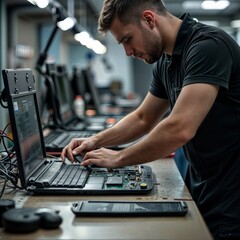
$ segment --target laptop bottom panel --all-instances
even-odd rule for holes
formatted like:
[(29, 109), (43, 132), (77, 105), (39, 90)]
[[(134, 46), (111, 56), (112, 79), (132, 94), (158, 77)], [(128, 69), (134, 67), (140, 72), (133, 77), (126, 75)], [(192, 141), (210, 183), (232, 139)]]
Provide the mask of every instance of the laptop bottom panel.
[(60, 167), (58, 166), (56, 171), (60, 171), (60, 169), (64, 168), (64, 174), (54, 176), (54, 173), (49, 174), (45, 173), (34, 182), (29, 181), (27, 189), (30, 193), (31, 192), (38, 194), (65, 194), (69, 195), (74, 194), (121, 194), (145, 194), (149, 193), (153, 189), (154, 181), (153, 177), (152, 170), (149, 166), (139, 165), (115, 169), (109, 169), (97, 167), (92, 167), (86, 168), (81, 166), (77, 163), (78, 164), (63, 164), (66, 166)]

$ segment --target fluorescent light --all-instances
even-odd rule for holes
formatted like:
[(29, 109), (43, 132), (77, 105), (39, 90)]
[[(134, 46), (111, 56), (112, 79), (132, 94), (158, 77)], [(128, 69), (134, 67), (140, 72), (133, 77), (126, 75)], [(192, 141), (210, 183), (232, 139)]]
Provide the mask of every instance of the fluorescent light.
[(75, 23), (75, 19), (71, 17), (68, 17), (64, 19), (65, 20), (59, 21), (57, 22), (57, 26), (63, 30), (64, 31), (71, 29), (74, 25)]
[(107, 49), (100, 41), (93, 39), (87, 31), (83, 31), (79, 33), (76, 33), (74, 36), (74, 38), (78, 41), (82, 44), (82, 45), (87, 47), (87, 48), (91, 49), (97, 54), (105, 54), (107, 50)]
[(231, 23), (231, 27), (236, 28), (240, 28), (240, 19), (239, 20), (235, 20), (231, 21), (230, 25)]
[(34, 5), (38, 6), (40, 8), (46, 8), (48, 6), (49, 2), (49, 0), (27, 0)]
[(199, 9), (201, 6), (201, 1), (185, 1), (182, 3), (182, 7), (185, 9)]
[(89, 38), (87, 43), (86, 46), (88, 48), (92, 50), (97, 54), (105, 54), (107, 50), (106, 47), (97, 40), (95, 40), (91, 38)]
[(78, 41), (83, 45), (87, 45), (88, 40), (89, 42), (90, 37), (89, 33), (85, 31), (82, 31), (82, 32), (75, 34), (74, 38)]
[(105, 54), (107, 52), (107, 48), (100, 42), (98, 40), (94, 40), (93, 44), (92, 49), (96, 54)]
[(230, 3), (229, 2), (228, 0), (220, 0), (216, 1), (212, 0), (206, 0), (202, 2), (201, 6), (203, 9), (210, 10), (222, 10), (228, 7)]

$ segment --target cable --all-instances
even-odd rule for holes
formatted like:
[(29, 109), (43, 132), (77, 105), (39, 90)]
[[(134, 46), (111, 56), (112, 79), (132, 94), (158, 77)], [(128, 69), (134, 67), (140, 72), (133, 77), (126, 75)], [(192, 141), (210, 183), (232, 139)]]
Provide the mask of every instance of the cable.
[[(2, 197), (7, 186), (11, 188), (18, 189), (23, 189), (22, 187), (18, 186), (18, 181), (19, 179), (17, 171), (17, 165), (15, 156), (16, 156), (14, 149), (14, 144), (13, 139), (12, 139), (8, 136), (7, 135), (6, 131), (9, 126), (10, 128), (10, 123), (8, 123), (4, 128), (3, 130), (0, 130), (0, 143), (2, 144), (3, 148), (4, 149), (0, 151), (0, 178), (3, 179), (2, 188), (0, 191), (0, 198)], [(9, 143), (6, 143), (6, 139), (7, 140), (11, 142), (13, 146), (9, 147), (8, 146)], [(9, 181), (11, 185), (6, 185)]]
[[(7, 159), (9, 160), (7, 162), (5, 158), (5, 162), (0, 162), (0, 177), (4, 178), (6, 181), (6, 182), (10, 181), (13, 186), (14, 188), (23, 189), (22, 187), (18, 186), (18, 178), (19, 180), (18, 174), (13, 171), (16, 171), (17, 169), (17, 165), (12, 163), (11, 164), (11, 159)], [(14, 166), (14, 168), (11, 167)], [(8, 186), (11, 187), (13, 187), (12, 186)]]
[(2, 184), (1, 182), (2, 188), (0, 193), (0, 197), (1, 199), (3, 195), (6, 187), (7, 181), (7, 179), (2, 177), (1, 175), (0, 177), (4, 179), (4, 183)]
[(0, 105), (4, 108), (8, 108), (8, 105), (4, 105), (4, 103), (2, 103), (7, 101), (6, 95), (6, 91), (4, 88), (0, 93)]
[(2, 131), (5, 132), (6, 131), (9, 126), (10, 128), (10, 123), (8, 123)]
[[(7, 155), (10, 160), (11, 158), (11, 156), (14, 151), (14, 143), (12, 139), (11, 138), (7, 136), (6, 131), (5, 133), (6, 129), (11, 125), (8, 123), (3, 130), (0, 130), (0, 143), (2, 142), (3, 147), (5, 151), (4, 152), (2, 151), (3, 154), (5, 152)], [(6, 145), (5, 139), (10, 140), (10, 141), (13, 145), (13, 147), (9, 148)]]

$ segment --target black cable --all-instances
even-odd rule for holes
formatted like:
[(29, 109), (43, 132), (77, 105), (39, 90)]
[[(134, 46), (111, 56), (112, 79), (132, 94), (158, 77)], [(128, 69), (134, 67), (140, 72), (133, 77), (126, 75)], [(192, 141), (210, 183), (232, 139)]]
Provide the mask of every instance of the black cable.
[[(13, 172), (15, 170), (10, 168), (11, 165), (7, 164), (6, 165), (2, 163), (0, 165), (0, 175), (1, 177), (5, 177), (5, 178), (7, 182), (10, 181), (11, 183), (15, 188), (22, 189), (22, 187), (19, 187), (18, 184), (18, 180), (19, 178), (17, 174)], [(15, 167), (16, 169), (16, 166)]]
[(2, 143), (4, 147), (5, 151), (7, 149), (6, 142), (5, 144), (4, 138), (5, 138), (9, 140), (13, 143), (13, 139), (12, 139), (5, 134), (6, 133), (1, 133), (1, 130), (0, 133), (0, 144), (2, 140)]
[[(5, 131), (9, 125), (8, 123), (5, 128), (3, 129), (5, 130), (0, 130), (0, 144), (2, 141), (2, 144), (4, 148), (5, 151), (4, 151), (7, 155), (10, 160), (12, 156), (11, 155), (13, 154), (14, 150), (14, 144), (13, 139), (12, 139), (6, 135), (8, 134), (5, 133)], [(10, 148), (10, 151), (9, 149), (6, 145), (5, 140), (6, 139), (10, 140), (13, 144), (13, 147)]]
[[(24, 189), (22, 187), (18, 186), (18, 176), (12, 171), (6, 169), (6, 167), (1, 164), (1, 165), (0, 170), (0, 177), (1, 177), (6, 179), (6, 184), (9, 180), (13, 186), (9, 186), (7, 187), (12, 187), (20, 189)], [(4, 169), (1, 168), (2, 166)]]
[(7, 178), (3, 178), (1, 175), (0, 177), (4, 179), (4, 183), (2, 184), (1, 182), (2, 188), (0, 194), (0, 198), (2, 198), (4, 192), (6, 187), (7, 182)]
[(9, 126), (10, 128), (10, 123), (8, 123), (2, 131), (5, 132), (6, 131)]
[(3, 89), (0, 93), (0, 105), (4, 108), (8, 108), (8, 105), (4, 105), (4, 103), (2, 103), (7, 101), (6, 96), (5, 89)]
[[(17, 170), (17, 163), (13, 161), (16, 161), (14, 147), (14, 143), (12, 139), (8, 136), (7, 135), (6, 131), (10, 124), (8, 123), (3, 130), (0, 130), (0, 143), (2, 143), (3, 148), (4, 149), (0, 151), (1, 158), (0, 159), (0, 176), (4, 181), (3, 185), (2, 183), (2, 188), (0, 192), (0, 198), (2, 197), (6, 188), (6, 186), (13, 188), (23, 189), (22, 187), (18, 186), (18, 182), (19, 178), (17, 173), (13, 172)], [(9, 140), (13, 145), (13, 146), (9, 147), (7, 145), (6, 140)], [(9, 181), (12, 185), (13, 186), (8, 186), (7, 184)]]

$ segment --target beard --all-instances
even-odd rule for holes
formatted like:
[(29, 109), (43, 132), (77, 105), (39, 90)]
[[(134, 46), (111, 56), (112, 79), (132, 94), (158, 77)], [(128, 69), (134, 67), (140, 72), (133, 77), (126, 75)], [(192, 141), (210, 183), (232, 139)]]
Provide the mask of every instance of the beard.
[[(152, 35), (147, 32), (148, 31), (143, 31), (142, 37), (146, 39), (144, 45), (145, 51), (145, 55), (147, 55), (147, 58), (143, 60), (144, 62), (148, 64), (152, 64), (159, 60), (163, 53), (163, 47), (161, 41), (161, 39), (151, 38)], [(146, 37), (147, 36), (149, 37)]]
[(144, 58), (144, 62), (148, 64), (152, 64), (159, 60), (159, 59), (162, 55), (163, 51), (161, 47), (161, 46), (158, 45), (160, 44), (154, 45), (149, 45), (145, 47), (146, 51), (148, 57), (145, 60)]

